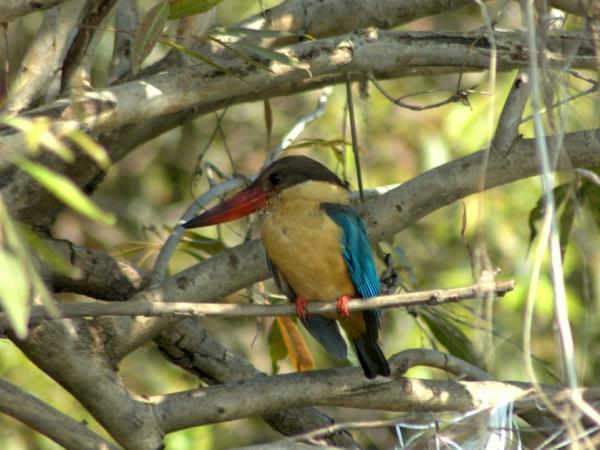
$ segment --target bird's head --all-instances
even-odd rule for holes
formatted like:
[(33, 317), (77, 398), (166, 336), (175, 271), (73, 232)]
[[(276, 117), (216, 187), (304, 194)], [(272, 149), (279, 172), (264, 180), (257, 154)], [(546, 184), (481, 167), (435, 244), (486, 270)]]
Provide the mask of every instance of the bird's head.
[(304, 156), (295, 155), (284, 157), (274, 162), (264, 169), (253, 183), (227, 200), (208, 210), (184, 224), (183, 228), (192, 228), (219, 224), (245, 216), (265, 206), (271, 196), (282, 192), (287, 189), (309, 181), (320, 181), (346, 188), (343, 182), (330, 170), (315, 160)]

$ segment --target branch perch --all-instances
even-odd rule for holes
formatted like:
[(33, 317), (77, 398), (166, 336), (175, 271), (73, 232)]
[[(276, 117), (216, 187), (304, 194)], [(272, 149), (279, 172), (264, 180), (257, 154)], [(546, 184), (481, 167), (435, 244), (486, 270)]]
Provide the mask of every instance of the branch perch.
[[(292, 304), (272, 305), (258, 305), (207, 303), (190, 303), (180, 302), (170, 303), (140, 300), (127, 302), (89, 302), (57, 305), (60, 316), (54, 317), (41, 305), (33, 306), (30, 317), (30, 324), (35, 324), (43, 320), (107, 316), (179, 316), (183, 315), (225, 317), (251, 317), (292, 316), (296, 315), (296, 309)], [(382, 309), (423, 305), (431, 306), (486, 296), (492, 293), (499, 297), (514, 289), (514, 280), (497, 283), (479, 283), (471, 286), (444, 290), (435, 290), (380, 296), (367, 299), (358, 298), (348, 301), (348, 311), (362, 311), (372, 309)], [(336, 304), (332, 302), (310, 302), (307, 308), (308, 314), (320, 314), (336, 312)], [(10, 327), (6, 313), (0, 313), (0, 327)]]

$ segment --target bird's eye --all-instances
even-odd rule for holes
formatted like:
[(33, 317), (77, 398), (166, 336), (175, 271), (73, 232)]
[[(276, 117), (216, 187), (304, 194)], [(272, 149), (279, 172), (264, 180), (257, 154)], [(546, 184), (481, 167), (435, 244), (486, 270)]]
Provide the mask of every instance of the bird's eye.
[(269, 182), (274, 186), (276, 186), (280, 183), (282, 178), (280, 173), (276, 172), (275, 172), (271, 174), (270, 174), (268, 178), (269, 178)]

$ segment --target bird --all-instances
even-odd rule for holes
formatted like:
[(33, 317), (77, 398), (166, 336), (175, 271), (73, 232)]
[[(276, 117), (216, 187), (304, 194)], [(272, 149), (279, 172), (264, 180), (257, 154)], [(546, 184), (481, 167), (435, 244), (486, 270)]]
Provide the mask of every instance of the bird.
[[(295, 306), (299, 319), (314, 338), (338, 359), (347, 360), (347, 347), (336, 322), (336, 318), (353, 344), (362, 369), (367, 378), (390, 375), (390, 367), (379, 345), (381, 313), (377, 310), (348, 313), (347, 301), (352, 298), (368, 298), (380, 295), (379, 281), (366, 230), (360, 217), (350, 204), (348, 187), (336, 174), (314, 159), (299, 154), (280, 158), (265, 168), (250, 185), (227, 200), (182, 224), (185, 229), (214, 225), (234, 220), (258, 210), (265, 210), (261, 226), (261, 239), (266, 251), (268, 266), (277, 287)], [(306, 313), (306, 303), (311, 301), (330, 302), (336, 301), (338, 314), (314, 315)]]

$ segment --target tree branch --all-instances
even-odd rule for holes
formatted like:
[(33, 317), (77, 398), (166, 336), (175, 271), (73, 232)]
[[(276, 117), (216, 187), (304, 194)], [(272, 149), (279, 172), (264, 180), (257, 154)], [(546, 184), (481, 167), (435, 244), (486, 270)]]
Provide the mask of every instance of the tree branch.
[[(156, 343), (170, 361), (205, 381), (210, 385), (240, 382), (266, 376), (263, 372), (259, 371), (244, 358), (226, 348), (219, 342), (212, 338), (196, 319), (182, 319), (176, 326), (165, 331), (157, 338)], [(286, 436), (290, 436), (331, 425), (334, 420), (314, 407), (303, 407), (290, 409), (264, 416), (264, 420), (274, 429)], [(357, 447), (350, 434), (346, 432), (327, 433), (324, 439), (328, 444), (346, 448)]]
[(3, 110), (12, 114), (28, 108), (37, 100), (45, 95), (54, 77), (59, 73), (65, 50), (68, 46), (86, 2), (85, 0), (68, 0), (46, 11), (43, 21), (22, 62), (21, 67), (12, 84)]
[[(312, 90), (314, 83), (325, 79), (330, 84), (336, 82), (347, 73), (363, 74), (362, 79), (371, 71), (378, 78), (389, 78), (415, 74), (415, 68), (446, 69), (450, 68), (454, 71), (486, 70), (489, 63), (489, 41), (478, 32), (462, 33), (438, 32), (391, 32), (376, 30), (368, 30), (310, 42), (299, 43), (280, 51), (300, 62), (292, 66), (273, 61), (268, 62), (271, 71), (259, 70), (253, 65), (239, 60), (225, 63), (228, 70), (242, 79), (233, 78), (215, 69), (201, 65), (180, 68), (92, 93), (86, 93), (75, 99), (64, 99), (29, 112), (33, 116), (45, 115), (56, 120), (78, 120), (97, 131), (106, 131), (182, 109), (214, 104), (225, 99), (232, 104), (253, 99), (269, 98), (278, 87), (290, 94), (288, 84), (301, 81)], [(497, 32), (493, 35), (497, 44), (498, 70), (509, 70), (527, 65), (526, 33), (510, 31)], [(559, 66), (563, 62), (560, 55), (562, 46), (571, 41), (580, 43), (577, 54), (573, 56), (571, 63), (572, 68), (596, 68), (596, 62), (593, 41), (580, 35), (564, 34), (548, 38), (548, 51), (552, 57), (549, 62)], [(281, 89), (276, 95), (283, 95)]]
[(0, 8), (0, 23), (9, 22), (21, 16), (27, 15), (32, 12), (47, 9), (64, 2), (66, 0), (3, 0), (2, 8)]
[(28, 393), (0, 378), (0, 412), (7, 414), (46, 436), (67, 449), (78, 450), (116, 450), (118, 447), (94, 433), (82, 423), (74, 420)]
[(80, 275), (76, 277), (69, 276), (57, 271), (47, 264), (41, 264), (42, 276), (51, 285), (53, 292), (69, 292), (81, 294), (97, 299), (111, 301), (125, 300), (148, 285), (149, 280), (143, 271), (127, 261), (111, 257), (105, 253), (79, 246), (67, 240), (46, 239), (44, 242), (64, 260), (69, 262)]
[[(288, 304), (272, 305), (249, 304), (197, 303), (171, 303), (139, 301), (101, 303), (97, 302), (89, 302), (55, 305), (59, 316), (53, 316), (44, 305), (32, 305), (29, 321), (32, 326), (43, 320), (51, 320), (73, 318), (110, 316), (146, 316), (150, 317), (171, 316), (253, 317), (296, 316), (295, 305)], [(434, 290), (379, 296), (366, 299), (358, 298), (348, 301), (348, 311), (355, 312), (376, 309), (385, 309), (397, 307), (407, 307), (421, 305), (433, 306), (493, 295), (500, 297), (514, 289), (514, 281), (499, 282), (483, 282), (467, 287), (442, 290)], [(338, 311), (335, 302), (310, 302), (306, 310), (307, 314), (321, 315)], [(0, 328), (7, 328), (11, 325), (7, 314), (0, 312)]]
[[(376, 27), (382, 29), (387, 29), (416, 20), (420, 18), (459, 8), (473, 3), (473, 0), (421, 0), (416, 2), (411, 0), (303, 0), (287, 0), (276, 6), (256, 15), (239, 22), (236, 26), (244, 28), (299, 33), (320, 38), (341, 34), (370, 27)], [(299, 38), (293, 36), (288, 37), (264, 39), (259, 45), (276, 47), (294, 42)]]
[[(529, 383), (488, 381), (442, 381), (404, 378), (398, 375), (403, 367), (403, 352), (390, 359), (393, 377), (366, 380), (360, 368), (333, 369), (278, 375), (250, 380), (240, 384), (232, 384), (188, 391), (152, 398), (162, 427), (168, 432), (209, 423), (221, 422), (256, 415), (262, 415), (296, 406), (313, 405), (339, 406), (366, 409), (380, 409), (390, 411), (432, 412), (455, 411), (468, 411), (488, 408), (514, 400), (517, 407), (531, 408), (540, 392), (535, 389), (543, 389), (544, 393), (557, 402), (569, 401), (564, 388), (556, 386), (535, 386)], [(584, 396), (589, 399), (600, 399), (600, 389), (584, 390)]]
[(98, 41), (97, 28), (99, 26), (118, 0), (94, 0), (87, 2), (84, 14), (77, 29), (76, 34), (70, 47), (64, 58), (62, 70), (61, 89), (72, 88), (78, 89), (91, 88), (91, 74), (89, 73), (93, 62), (93, 55), (95, 52), (95, 45), (93, 41)]
[(23, 341), (8, 333), (9, 337), (26, 355), (35, 364), (48, 375), (70, 392), (122, 446), (132, 450), (145, 450), (162, 448), (163, 431), (157, 422), (153, 406), (136, 397), (128, 391), (117, 371), (117, 367), (108, 357), (105, 345), (106, 335), (111, 332), (110, 327), (103, 327), (101, 323), (91, 323), (87, 321), (67, 319), (59, 322), (46, 322), (30, 331), (29, 336)]

